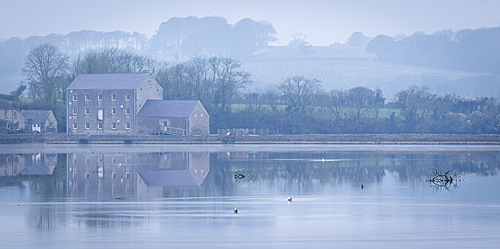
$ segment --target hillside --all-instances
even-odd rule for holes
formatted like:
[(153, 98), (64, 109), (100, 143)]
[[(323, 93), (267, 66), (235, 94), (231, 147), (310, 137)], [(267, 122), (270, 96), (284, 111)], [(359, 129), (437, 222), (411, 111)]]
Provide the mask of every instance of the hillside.
[(241, 60), (244, 69), (252, 74), (253, 88), (266, 89), (270, 86), (280, 84), (287, 76), (301, 75), (311, 78), (315, 78), (321, 81), (325, 89), (346, 89), (356, 86), (363, 86), (371, 88), (380, 88), (389, 100), (393, 98), (396, 93), (407, 88), (412, 85), (427, 85), (432, 93), (443, 94), (447, 93), (471, 97), (500, 97), (500, 76), (480, 73), (437, 70), (430, 68), (422, 68), (388, 64), (377, 62), (374, 55), (366, 53), (363, 48), (357, 48), (341, 46), (330, 46), (328, 47), (311, 47), (311, 51), (304, 58), (304, 54), (300, 53), (297, 47), (270, 47), (257, 51), (253, 57)]
[[(255, 52), (252, 57), (239, 58), (244, 69), (251, 74), (253, 83), (251, 89), (265, 89), (277, 85), (289, 76), (301, 75), (320, 80), (325, 89), (346, 89), (357, 86), (363, 86), (375, 89), (380, 88), (388, 100), (392, 100), (396, 93), (407, 88), (412, 85), (427, 85), (432, 93), (441, 94), (447, 93), (474, 98), (479, 97), (491, 97), (500, 98), (500, 76), (480, 73), (438, 70), (430, 68), (411, 67), (377, 62), (375, 55), (367, 53), (364, 48), (350, 47), (339, 45), (336, 46), (311, 47), (306, 56), (296, 47), (283, 46), (277, 47), (266, 47)], [(20, 67), (17, 72), (0, 73), (0, 93), (9, 93), (14, 90), (23, 78)], [(148, 54), (155, 54), (155, 51), (148, 51)]]

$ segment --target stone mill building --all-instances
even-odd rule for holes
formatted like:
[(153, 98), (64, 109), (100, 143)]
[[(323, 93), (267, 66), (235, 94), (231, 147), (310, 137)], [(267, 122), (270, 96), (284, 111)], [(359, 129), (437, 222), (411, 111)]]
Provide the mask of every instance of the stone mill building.
[(199, 101), (175, 101), (163, 100), (163, 89), (150, 74), (80, 74), (67, 89), (67, 134), (83, 134), (96, 135), (100, 134), (113, 135), (159, 134), (174, 135), (209, 135), (209, 115)]

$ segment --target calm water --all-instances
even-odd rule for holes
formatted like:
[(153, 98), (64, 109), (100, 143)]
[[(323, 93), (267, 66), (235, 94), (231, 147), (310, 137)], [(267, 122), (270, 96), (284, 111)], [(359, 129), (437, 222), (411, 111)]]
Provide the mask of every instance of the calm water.
[[(496, 146), (233, 146), (229, 145), (219, 146), (66, 146), (0, 145), (0, 248), (318, 248), (497, 248), (500, 243), (500, 147)], [(451, 170), (457, 174), (453, 183), (443, 186), (427, 182), (434, 169), (444, 172)]]

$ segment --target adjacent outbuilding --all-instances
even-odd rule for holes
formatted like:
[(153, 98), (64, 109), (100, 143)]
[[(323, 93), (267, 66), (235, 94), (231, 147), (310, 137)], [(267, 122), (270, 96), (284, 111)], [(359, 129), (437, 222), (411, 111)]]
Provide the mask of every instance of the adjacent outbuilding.
[(25, 121), (25, 126), (28, 131), (32, 133), (57, 132), (57, 127), (58, 123), (52, 111), (50, 110), (22, 110), (21, 113), (24, 117)]
[(209, 115), (203, 106), (200, 101), (184, 100), (147, 100), (142, 108), (137, 115), (137, 128), (139, 134), (155, 134), (178, 135), (209, 135)]

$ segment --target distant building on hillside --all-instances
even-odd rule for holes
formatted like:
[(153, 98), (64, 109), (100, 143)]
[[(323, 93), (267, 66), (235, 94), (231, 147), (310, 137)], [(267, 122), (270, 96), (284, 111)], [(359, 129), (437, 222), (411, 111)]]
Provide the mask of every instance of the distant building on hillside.
[(24, 117), (25, 121), (25, 126), (28, 130), (28, 132), (34, 133), (53, 132), (57, 132), (57, 121), (52, 111), (50, 110), (22, 110), (21, 113)]
[(24, 128), (24, 119), (23, 115), (16, 110), (15, 109), (11, 104), (3, 100), (0, 100), (0, 130), (4, 130), (8, 132), (25, 129)]
[(209, 134), (209, 116), (200, 101), (169, 101), (163, 100), (163, 88), (148, 74), (82, 74), (77, 77), (67, 89), (67, 134), (119, 134), (123, 135), (144, 134), (196, 135)]

